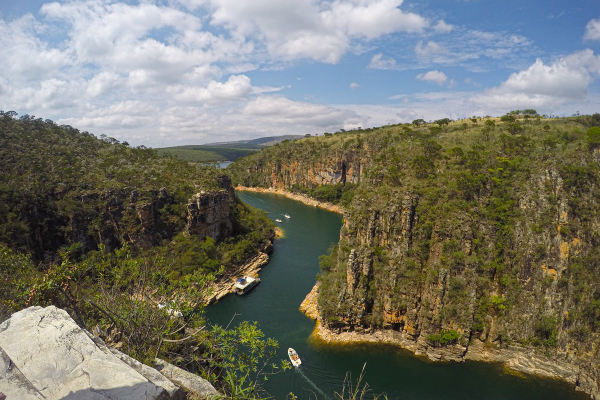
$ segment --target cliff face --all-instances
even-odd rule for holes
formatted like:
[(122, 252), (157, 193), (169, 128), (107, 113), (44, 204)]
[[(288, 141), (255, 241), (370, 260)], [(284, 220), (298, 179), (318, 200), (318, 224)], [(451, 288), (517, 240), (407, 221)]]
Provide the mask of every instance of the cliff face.
[[(62, 217), (53, 223), (53, 228), (65, 233), (62, 238), (57, 237), (55, 245), (69, 245), (80, 242), (84, 252), (97, 249), (99, 244), (103, 244), (108, 251), (112, 251), (128, 243), (138, 249), (149, 249), (172, 237), (184, 229), (190, 234), (202, 237), (209, 236), (216, 240), (226, 237), (232, 233), (232, 209), (236, 198), (229, 177), (219, 176), (218, 181), (221, 188), (208, 191), (202, 191), (192, 196), (185, 205), (181, 199), (169, 193), (166, 188), (144, 192), (133, 188), (114, 189), (103, 192), (89, 191), (77, 199), (81, 207), (66, 209), (59, 209), (58, 214)], [(64, 220), (68, 221), (65, 227), (60, 227)]]
[(517, 192), (515, 219), (500, 233), (497, 222), (481, 211), (490, 205), (491, 199), (482, 196), (472, 208), (457, 209), (448, 214), (433, 212), (428, 205), (421, 205), (419, 196), (409, 192), (393, 191), (378, 194), (364, 201), (355, 201), (345, 215), (338, 248), (331, 255), (331, 269), (325, 272), (320, 298), (321, 313), (325, 327), (334, 332), (350, 332), (373, 334), (378, 331), (396, 332), (397, 343), (431, 359), (459, 361), (469, 359), (506, 362), (514, 369), (567, 380), (600, 399), (597, 366), (600, 362), (597, 351), (600, 342), (593, 314), (599, 291), (596, 278), (581, 275), (580, 269), (596, 270), (600, 214), (586, 214), (572, 203), (585, 204), (584, 208), (600, 209), (599, 199), (592, 193), (578, 192), (576, 201), (559, 170), (551, 168), (531, 173), (527, 189)]
[(295, 185), (302, 187), (315, 187), (340, 183), (349, 183), (356, 184), (360, 183), (367, 164), (371, 157), (372, 149), (360, 142), (351, 141), (345, 144), (323, 148), (319, 148), (309, 142), (301, 146), (295, 145), (289, 142), (276, 145), (273, 151), (282, 153), (275, 157), (271, 154), (263, 158), (266, 153), (260, 153), (252, 160), (242, 159), (230, 167), (236, 185), (251, 186), (280, 189), (288, 189)]
[(565, 379), (600, 399), (598, 373), (600, 337), (600, 199), (600, 152), (573, 121), (556, 121), (542, 130), (541, 123), (522, 122), (522, 134), (508, 134), (506, 129), (490, 123), (484, 129), (464, 127), (426, 129), (401, 126), (303, 140), (267, 150), (248, 158), (232, 169), (234, 182), (279, 188), (308, 187), (340, 182), (352, 159), (353, 182), (359, 183), (346, 210), (339, 244), (323, 262), (318, 298), (319, 313), (325, 338), (359, 336), (363, 341), (381, 337), (435, 360), (463, 360), (467, 358), (503, 362), (520, 371)]

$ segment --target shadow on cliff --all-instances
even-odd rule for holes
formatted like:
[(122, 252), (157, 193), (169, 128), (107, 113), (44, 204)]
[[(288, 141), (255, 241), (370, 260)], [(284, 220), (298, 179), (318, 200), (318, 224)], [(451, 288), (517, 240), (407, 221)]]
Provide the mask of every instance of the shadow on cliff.
[[(162, 388), (155, 385), (150, 382), (144, 382), (130, 386), (124, 386), (107, 389), (100, 389), (88, 388), (70, 393), (59, 399), (62, 400), (145, 400), (185, 400), (185, 395), (182, 397), (171, 397), (168, 392)], [(13, 400), (8, 398), (5, 400)]]

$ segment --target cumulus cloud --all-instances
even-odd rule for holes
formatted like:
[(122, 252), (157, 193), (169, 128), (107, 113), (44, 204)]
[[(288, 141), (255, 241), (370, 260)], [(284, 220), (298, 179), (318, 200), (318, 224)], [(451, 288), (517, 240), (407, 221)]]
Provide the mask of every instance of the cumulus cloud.
[(382, 53), (380, 53), (373, 56), (367, 68), (374, 69), (385, 69), (383, 70), (394, 69), (396, 66), (396, 61), (392, 58), (384, 56)]
[(361, 86), (358, 83), (354, 82), (353, 82), (348, 86), (352, 89), (355, 89)]
[(592, 50), (587, 49), (559, 59), (548, 65), (538, 59), (528, 68), (519, 72), (511, 74), (508, 79), (499, 86), (485, 91), (481, 94), (473, 96), (472, 100), (492, 108), (501, 110), (522, 108), (551, 109), (567, 102), (585, 99), (589, 85), (600, 73), (600, 57), (595, 55)]
[(586, 26), (586, 28), (584, 36), (584, 40), (600, 40), (600, 19), (592, 19)]
[(419, 32), (428, 26), (428, 21), (423, 17), (413, 13), (405, 12), (400, 9), (403, 0), (342, 0), (328, 1), (300, 0), (293, 2), (283, 2), (276, 0), (248, 1), (242, 2), (235, 0), (207, 0), (213, 11), (211, 24), (225, 27), (239, 37), (263, 38), (268, 53), (272, 56), (288, 59), (306, 58), (329, 63), (337, 63), (350, 46), (352, 39), (371, 40), (393, 32)]
[(244, 75), (231, 75), (225, 83), (214, 81), (210, 81), (207, 86), (202, 88), (192, 87), (176, 87), (169, 90), (173, 93), (173, 99), (188, 103), (198, 103), (212, 105), (221, 105), (240, 100), (245, 99), (253, 90), (250, 79)]
[(423, 74), (423, 73), (416, 76), (416, 79), (424, 81), (432, 82), (437, 84), (440, 85), (444, 84), (448, 79), (448, 77), (442, 72), (435, 70)]

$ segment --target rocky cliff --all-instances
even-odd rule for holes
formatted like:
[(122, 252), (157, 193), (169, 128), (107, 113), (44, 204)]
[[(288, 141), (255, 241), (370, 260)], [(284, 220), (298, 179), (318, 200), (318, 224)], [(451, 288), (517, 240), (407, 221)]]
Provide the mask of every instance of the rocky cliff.
[[(473, 359), (504, 362), (521, 371), (566, 379), (599, 399), (598, 350), (600, 343), (600, 290), (599, 265), (600, 189), (598, 185), (600, 154), (596, 145), (578, 120), (522, 121), (510, 126), (493, 120), (481, 121), (484, 126), (455, 123), (444, 127), (397, 126), (298, 141), (278, 149), (269, 149), (247, 159), (233, 171), (235, 182), (282, 187), (318, 185), (324, 182), (313, 177), (335, 174), (347, 154), (360, 161), (360, 183), (346, 209), (339, 243), (321, 265), (322, 271), (318, 299), (323, 336), (332, 340), (336, 337), (391, 341), (433, 360), (455, 360)], [(360, 144), (359, 155), (346, 144), (347, 153), (337, 154), (331, 149), (343, 149), (346, 143)], [(325, 168), (321, 172), (313, 170), (317, 165)], [(307, 169), (299, 174), (296, 165)]]
[(241, 159), (229, 167), (236, 185), (260, 187), (279, 189), (288, 189), (296, 185), (302, 187), (315, 187), (340, 183), (347, 183), (358, 184), (372, 156), (382, 144), (380, 143), (367, 144), (352, 138), (341, 142), (335, 141), (328, 142), (314, 138), (291, 142), (287, 141), (275, 145), (267, 152), (262, 152), (249, 158)]

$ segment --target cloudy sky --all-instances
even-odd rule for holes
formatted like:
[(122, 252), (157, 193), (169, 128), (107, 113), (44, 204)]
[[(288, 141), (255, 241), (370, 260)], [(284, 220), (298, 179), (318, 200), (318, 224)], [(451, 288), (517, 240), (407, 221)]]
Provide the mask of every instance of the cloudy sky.
[(516, 109), (533, 108), (542, 114), (567, 115), (600, 112), (600, 0), (124, 0), (58, 0), (0, 0), (0, 109), (52, 120), (100, 135), (105, 134), (135, 145), (158, 147), (289, 134), (312, 134), (410, 121), (419, 118), (429, 119), (497, 115)]

